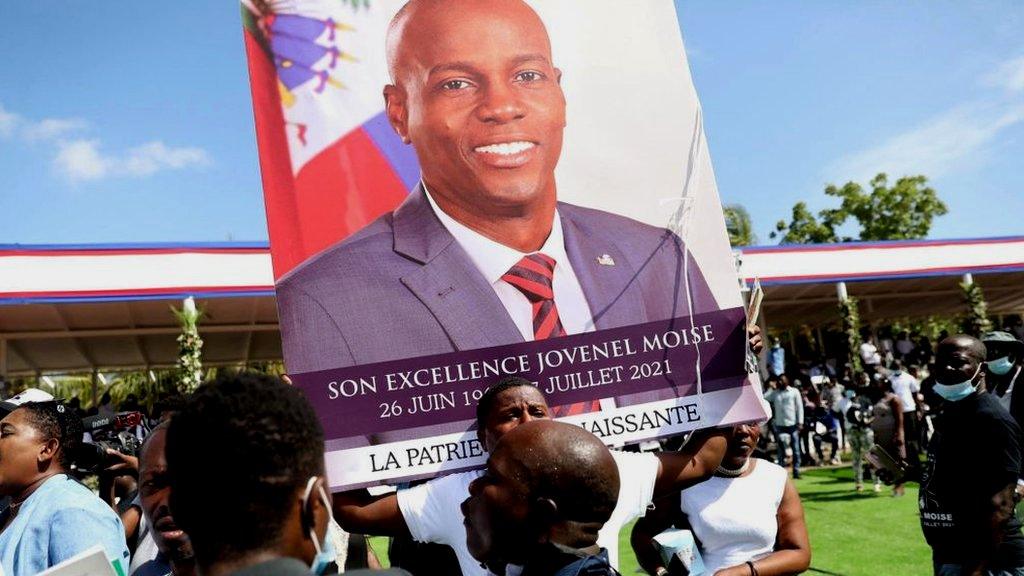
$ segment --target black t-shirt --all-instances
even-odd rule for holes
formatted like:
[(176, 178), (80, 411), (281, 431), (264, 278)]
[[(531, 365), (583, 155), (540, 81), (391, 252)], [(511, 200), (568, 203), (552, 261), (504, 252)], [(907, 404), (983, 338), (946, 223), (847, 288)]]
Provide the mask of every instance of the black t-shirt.
[[(925, 538), (933, 550), (934, 560), (940, 563), (968, 563), (979, 558), (986, 548), (991, 499), (997, 492), (1016, 482), (1021, 470), (1021, 430), (1013, 419), (991, 394), (977, 393), (958, 402), (946, 402), (928, 451), (928, 461), (923, 471), (919, 499), (921, 525)], [(994, 557), (988, 559), (990, 568), (1010, 568), (1024, 566), (1024, 537), (1021, 533), (1021, 524), (1014, 514), (1005, 527), (1005, 536)]]

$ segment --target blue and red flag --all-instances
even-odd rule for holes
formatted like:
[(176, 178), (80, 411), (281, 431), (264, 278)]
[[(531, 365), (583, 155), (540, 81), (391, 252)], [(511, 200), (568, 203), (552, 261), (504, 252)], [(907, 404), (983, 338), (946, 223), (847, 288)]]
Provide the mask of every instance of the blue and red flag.
[(382, 91), (388, 80), (383, 44), (386, 27), (401, 3), (364, 0), (242, 0), (242, 11), (259, 154), (275, 278), (279, 278), (307, 258), (336, 242), (397, 206), (419, 179), (419, 168), (414, 151), (395, 134), (385, 117)]

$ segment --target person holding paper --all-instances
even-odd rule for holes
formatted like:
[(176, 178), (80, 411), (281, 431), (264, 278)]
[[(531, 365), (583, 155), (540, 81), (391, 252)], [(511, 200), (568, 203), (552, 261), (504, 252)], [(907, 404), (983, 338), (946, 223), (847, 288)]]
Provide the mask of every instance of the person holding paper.
[(634, 526), (631, 542), (641, 566), (652, 575), (661, 576), (671, 573), (652, 542), (655, 536), (673, 524), (690, 528), (699, 544), (699, 550), (708, 576), (782, 576), (803, 573), (810, 565), (810, 546), (800, 498), (784, 467), (751, 456), (761, 435), (759, 425), (751, 423), (733, 427), (725, 457), (712, 478), (659, 501), (652, 510)]
[(1, 406), (2, 411), (12, 409), (0, 422), (0, 495), (11, 497), (11, 504), (0, 516), (0, 563), (5, 576), (31, 576), (101, 544), (108, 558), (122, 575), (128, 568), (129, 557), (123, 525), (112, 509), (68, 473), (83, 436), (81, 422), (70, 408), (53, 400), (41, 402), (29, 402), (16, 406)]

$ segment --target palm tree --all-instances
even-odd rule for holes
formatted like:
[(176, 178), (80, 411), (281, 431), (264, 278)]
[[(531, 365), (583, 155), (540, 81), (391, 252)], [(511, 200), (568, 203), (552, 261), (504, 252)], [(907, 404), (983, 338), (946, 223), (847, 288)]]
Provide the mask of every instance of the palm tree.
[(733, 247), (742, 246), (749, 246), (757, 243), (757, 238), (754, 232), (750, 216), (746, 209), (740, 204), (732, 204), (723, 206), (723, 212), (730, 243)]

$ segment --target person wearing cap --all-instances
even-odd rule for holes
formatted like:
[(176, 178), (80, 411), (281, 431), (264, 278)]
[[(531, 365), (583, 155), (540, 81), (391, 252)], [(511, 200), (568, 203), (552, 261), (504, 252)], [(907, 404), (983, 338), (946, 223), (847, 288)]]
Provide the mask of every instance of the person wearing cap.
[(0, 403), (0, 419), (8, 415), (21, 405), (29, 403), (37, 403), (54, 401), (54, 397), (50, 394), (42, 390), (35, 388), (28, 388), (12, 397)]
[(0, 515), (0, 565), (5, 576), (35, 575), (100, 544), (118, 573), (125, 573), (129, 558), (122, 523), (114, 511), (68, 473), (82, 438), (82, 423), (69, 408), (54, 400), (30, 401), (44, 398), (34, 391), (13, 398), (0, 407), (10, 412), (0, 420), (0, 495), (11, 497), (11, 503)]
[(1015, 385), (1020, 377), (1024, 363), (1024, 343), (1017, 339), (1008, 332), (1000, 331), (994, 331), (983, 334), (982, 341), (986, 348), (985, 377), (987, 389), (998, 399), (1000, 405), (1007, 410), (1019, 425), (1024, 421), (1024, 394), (1014, 394)]
[[(7, 400), (0, 402), (0, 420), (7, 415), (23, 403), (32, 402), (45, 402), (55, 400), (51, 394), (36, 388), (28, 388)], [(8, 509), (11, 499), (9, 495), (0, 495), (0, 511)]]

